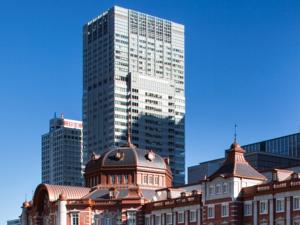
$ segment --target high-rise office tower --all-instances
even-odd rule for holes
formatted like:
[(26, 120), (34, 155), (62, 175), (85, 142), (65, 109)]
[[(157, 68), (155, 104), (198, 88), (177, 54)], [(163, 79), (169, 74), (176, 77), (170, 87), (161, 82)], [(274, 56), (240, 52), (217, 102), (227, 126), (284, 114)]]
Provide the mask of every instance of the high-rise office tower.
[(185, 102), (184, 79), (184, 26), (180, 24), (131, 10), (115, 6), (95, 18), (84, 26), (83, 35), (83, 105), (84, 153), (86, 158), (93, 152), (100, 153), (110, 148), (124, 144), (127, 139), (127, 128), (131, 126), (132, 141), (136, 146), (153, 150), (163, 156), (169, 157), (175, 185), (184, 184), (185, 166)]
[(50, 128), (48, 133), (42, 135), (42, 183), (64, 185), (83, 186), (83, 155), (82, 151), (83, 147), (82, 134), (82, 122), (74, 120), (66, 119), (62, 116), (59, 118), (54, 117), (54, 118), (50, 120)]

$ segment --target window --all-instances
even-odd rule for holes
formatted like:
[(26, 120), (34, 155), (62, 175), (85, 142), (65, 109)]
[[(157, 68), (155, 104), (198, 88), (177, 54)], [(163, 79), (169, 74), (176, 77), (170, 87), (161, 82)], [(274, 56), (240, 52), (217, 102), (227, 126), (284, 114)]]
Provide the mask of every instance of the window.
[(150, 218), (149, 217), (145, 217), (145, 225), (150, 225)]
[(134, 211), (127, 211), (127, 224), (130, 225), (136, 225), (136, 212)]
[(184, 223), (184, 212), (178, 212), (178, 223)]
[(112, 175), (111, 178), (111, 183), (114, 184), (115, 184), (116, 180), (116, 179), (115, 175)]
[(166, 225), (171, 225), (172, 223), (172, 214), (166, 214)]
[(229, 191), (229, 187), (228, 183), (223, 183), (223, 193), (228, 193)]
[(149, 183), (152, 184), (153, 184), (153, 176), (149, 176)]
[(122, 184), (122, 175), (118, 175), (118, 183), (121, 184)]
[(209, 186), (209, 192), (208, 190), (209, 194), (209, 195), (213, 195), (214, 191), (214, 186), (212, 185)]
[(215, 190), (216, 194), (220, 194), (221, 192), (221, 185), (219, 184), (217, 184), (215, 188)]
[(229, 204), (227, 203), (225, 203), (221, 205), (221, 216), (224, 217), (228, 217), (229, 215)]
[(276, 212), (284, 212), (285, 208), (284, 210), (284, 199), (276, 199)]
[(78, 213), (73, 213), (71, 216), (71, 225), (79, 225), (79, 218)]
[(300, 210), (300, 197), (298, 196), (296, 197), (294, 197), (293, 200), (293, 210)]
[(210, 205), (212, 206), (208, 206), (207, 211), (208, 209), (208, 214), (207, 212), (208, 218), (214, 218), (214, 214), (215, 214), (214, 210), (214, 206)]
[(268, 202), (266, 201), (260, 201), (260, 214), (267, 214), (268, 210)]
[(190, 216), (189, 220), (191, 221), (189, 222), (196, 222), (196, 211), (195, 210), (191, 210), (189, 214)]
[(143, 183), (146, 184), (148, 184), (148, 176), (146, 175), (144, 175), (143, 179)]
[(155, 218), (155, 224), (157, 225), (161, 225), (161, 217), (158, 215), (156, 215)]
[(128, 175), (126, 175), (128, 174), (124, 175), (124, 183), (127, 184), (128, 184)]
[(252, 215), (252, 202), (248, 201), (249, 202), (245, 202), (244, 205), (244, 214), (245, 216), (249, 216)]

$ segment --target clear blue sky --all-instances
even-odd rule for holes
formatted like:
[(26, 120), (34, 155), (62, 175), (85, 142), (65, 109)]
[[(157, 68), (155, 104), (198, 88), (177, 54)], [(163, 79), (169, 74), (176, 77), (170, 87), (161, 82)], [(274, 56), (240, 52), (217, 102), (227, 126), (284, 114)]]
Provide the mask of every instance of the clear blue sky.
[(67, 118), (81, 119), (82, 75), (82, 28), (83, 24), (115, 4), (144, 12), (185, 24), (186, 30), (186, 160), (187, 166), (203, 161), (223, 156), (223, 150), (229, 146), (233, 139), (234, 123), (238, 124), (238, 138), (241, 144), (245, 144), (299, 131), (300, 123), (300, 1), (260, 0), (241, 1), (237, 0), (187, 0), (183, 1), (167, 0), (129, 0), (125, 1), (67, 0), (37, 0), (15, 1), (3, 0), (0, 5), (0, 86), (1, 154), (0, 173), (1, 189), (0, 224), (5, 224), (5, 220), (15, 218), (21, 213), (20, 206), (26, 195), (31, 199), (32, 192), (40, 181), (41, 135), (48, 130), (48, 121), (55, 112), (64, 112)]

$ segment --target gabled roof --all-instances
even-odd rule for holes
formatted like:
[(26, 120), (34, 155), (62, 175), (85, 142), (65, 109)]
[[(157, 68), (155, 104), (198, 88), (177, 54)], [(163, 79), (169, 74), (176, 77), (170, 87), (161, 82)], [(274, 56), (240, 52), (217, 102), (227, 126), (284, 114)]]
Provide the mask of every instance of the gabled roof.
[(234, 142), (231, 146), (229, 152), (225, 161), (221, 167), (214, 173), (209, 177), (208, 176), (208, 180), (212, 180), (217, 177), (236, 177), (252, 179), (257, 180), (266, 180), (266, 177), (264, 176), (256, 170), (245, 160), (244, 156), (245, 150), (241, 148), (241, 147), (238, 143)]

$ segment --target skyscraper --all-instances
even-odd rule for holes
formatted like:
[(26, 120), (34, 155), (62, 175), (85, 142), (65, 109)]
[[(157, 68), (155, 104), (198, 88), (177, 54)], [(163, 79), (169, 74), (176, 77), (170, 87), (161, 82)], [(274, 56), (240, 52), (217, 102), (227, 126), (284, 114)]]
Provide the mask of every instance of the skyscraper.
[(49, 132), (43, 135), (42, 136), (42, 183), (65, 185), (82, 186), (83, 184), (83, 178), (82, 174), (83, 164), (83, 156), (82, 151), (83, 147), (82, 138), (82, 122), (74, 120), (66, 119), (61, 116), (61, 118), (56, 118), (56, 116), (50, 120), (50, 125)]
[(175, 185), (184, 184), (185, 166), (185, 102), (184, 79), (184, 26), (170, 21), (120, 7), (114, 6), (85, 25), (83, 31), (83, 110), (84, 146), (85, 162), (92, 152), (100, 153), (110, 148), (124, 144), (127, 139), (128, 127), (131, 127), (132, 141), (136, 146), (153, 150), (162, 156), (169, 157)]

